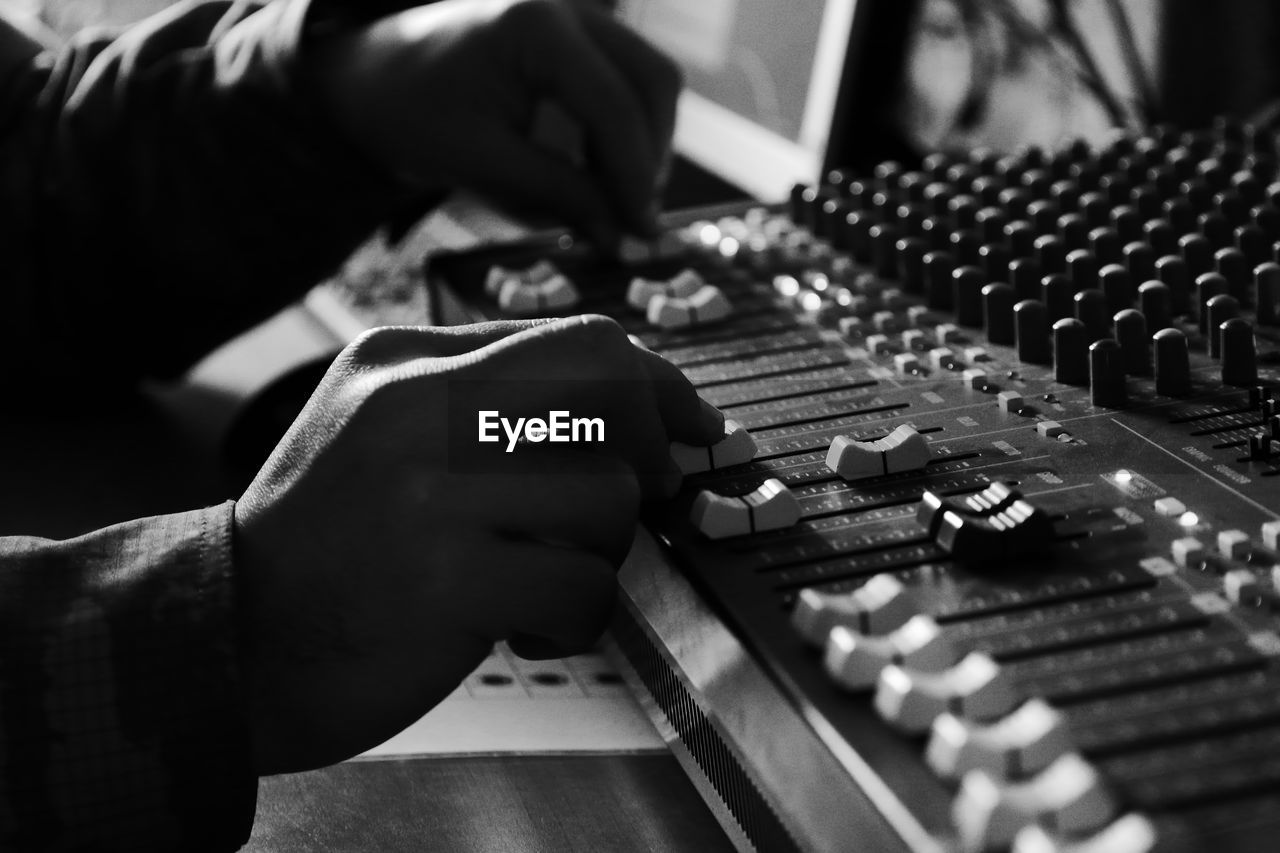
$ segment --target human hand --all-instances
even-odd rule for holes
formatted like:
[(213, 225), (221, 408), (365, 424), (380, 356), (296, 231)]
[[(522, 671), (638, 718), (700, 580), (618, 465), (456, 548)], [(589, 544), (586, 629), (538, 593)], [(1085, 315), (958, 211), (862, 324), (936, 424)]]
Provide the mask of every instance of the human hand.
[[(235, 508), (235, 557), (245, 601), (245, 664), (256, 767), (261, 775), (309, 768), (348, 758), (398, 732), (451, 692), (500, 639), (528, 657), (570, 653), (588, 648), (606, 624), (615, 593), (614, 572), (630, 548), (641, 499), (672, 494), (680, 482), (669, 456), (670, 440), (709, 445), (723, 436), (723, 419), (668, 362), (633, 345), (615, 323), (600, 316), (561, 320), (493, 323), (455, 329), (396, 328), (370, 332), (346, 349)], [(480, 410), (512, 417), (562, 410), (604, 419), (604, 444), (523, 444), (506, 454), (504, 444), (480, 446), (476, 427)]]
[[(465, 186), (504, 202), (553, 213), (605, 248), (615, 244), (620, 230), (649, 235), (655, 231), (655, 196), (668, 157), (681, 78), (675, 65), (595, 4), (571, 0), (446, 0), (386, 17), (352, 33), (322, 39), (308, 49), (310, 77), (339, 127), (371, 155), (418, 188), (436, 190)], [(529, 137), (536, 110), (545, 101), (556, 105), (582, 126), (585, 161), (580, 167), (534, 144)]]

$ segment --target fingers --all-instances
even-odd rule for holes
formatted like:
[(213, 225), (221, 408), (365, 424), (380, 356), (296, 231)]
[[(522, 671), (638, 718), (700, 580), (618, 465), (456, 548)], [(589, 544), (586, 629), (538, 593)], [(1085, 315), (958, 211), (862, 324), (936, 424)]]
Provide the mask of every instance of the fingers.
[(639, 515), (640, 489), (634, 474), (622, 461), (579, 450), (570, 449), (532, 454), (513, 453), (502, 474), (481, 480), (484, 495), (474, 498), (490, 519), (490, 528), (509, 539), (530, 541), (587, 551), (617, 567), (631, 548)]
[(619, 239), (615, 209), (609, 198), (611, 187), (599, 188), (594, 178), (558, 156), (534, 146), (500, 123), (487, 128), (479, 128), (469, 141), (471, 158), (486, 165), (470, 177), (470, 185), (479, 193), (520, 207), (545, 210), (559, 217), (606, 251), (613, 250)]
[[(580, 11), (581, 19), (586, 30), (629, 82), (647, 116), (652, 147), (658, 159), (659, 172), (665, 172), (676, 123), (678, 97), (683, 85), (682, 75), (677, 65), (638, 34), (620, 22), (598, 5), (587, 4)], [(661, 190), (659, 179), (655, 184), (655, 191)]]
[(660, 356), (650, 351), (637, 348), (641, 360), (653, 383), (656, 401), (670, 439), (696, 445), (710, 445), (724, 438), (724, 415), (720, 410), (700, 398), (693, 386), (678, 368)]
[(495, 564), (508, 568), (495, 585), (482, 630), (496, 638), (516, 638), (513, 649), (528, 656), (545, 657), (552, 653), (569, 654), (589, 649), (608, 624), (616, 594), (615, 568), (612, 563), (588, 552), (534, 543), (513, 543), (495, 547), (491, 552)]
[[(534, 52), (527, 59), (532, 84), (564, 106), (581, 124), (588, 140), (590, 161), (603, 188), (626, 227), (646, 234), (656, 229), (652, 204), (661, 158), (655, 143), (655, 131), (637, 90), (602, 44), (596, 43), (574, 17), (555, 4), (530, 2), (514, 5), (508, 17), (518, 18), (516, 24), (544, 34), (545, 40), (528, 39), (523, 43)], [(593, 20), (593, 31), (617, 24), (599, 22), (598, 13), (586, 12), (583, 17)]]

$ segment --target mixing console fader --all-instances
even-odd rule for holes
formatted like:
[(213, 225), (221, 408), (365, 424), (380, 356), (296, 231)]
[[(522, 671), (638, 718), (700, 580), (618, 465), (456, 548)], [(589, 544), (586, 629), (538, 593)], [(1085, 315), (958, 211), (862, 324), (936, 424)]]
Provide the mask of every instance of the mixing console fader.
[(929, 156), (915, 169), (887, 162), (865, 177), (834, 173), (820, 186), (798, 188), (788, 205), (676, 216), (661, 240), (608, 263), (563, 238), (494, 247), (432, 260), (430, 277), (473, 317), (502, 315), (493, 293), (515, 293), (544, 260), (577, 291), (572, 312), (604, 312), (678, 367), (731, 420), (722, 446), (674, 451), (688, 474), (680, 497), (653, 511), (622, 580), (623, 604), (615, 633), (646, 703), (739, 845), (764, 850), (1015, 850), (1019, 853), (1276, 850), (1280, 819), (1280, 188), (1272, 133), (1225, 122), (1200, 133), (1160, 129), (1095, 147)]

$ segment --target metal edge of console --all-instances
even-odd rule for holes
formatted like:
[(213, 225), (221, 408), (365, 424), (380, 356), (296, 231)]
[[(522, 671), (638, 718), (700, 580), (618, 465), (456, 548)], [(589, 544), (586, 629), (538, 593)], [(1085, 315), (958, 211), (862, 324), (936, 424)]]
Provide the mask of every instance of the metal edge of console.
[[(618, 620), (631, 619), (696, 703), (736, 761), (802, 851), (897, 850), (913, 853), (942, 853), (955, 849), (952, 841), (931, 835), (867, 764), (825, 722), (803, 712), (793, 704), (668, 559), (649, 532), (641, 528), (629, 558), (619, 574), (620, 595)], [(619, 668), (649, 716), (736, 845), (745, 851), (755, 848), (627, 657), (628, 648), (617, 651)], [(616, 627), (615, 640), (625, 646), (627, 632)]]

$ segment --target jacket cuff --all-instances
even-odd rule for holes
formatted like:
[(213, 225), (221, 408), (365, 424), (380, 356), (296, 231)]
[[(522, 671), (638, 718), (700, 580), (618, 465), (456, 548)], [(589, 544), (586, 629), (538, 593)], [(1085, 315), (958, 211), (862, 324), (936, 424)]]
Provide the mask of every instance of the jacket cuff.
[(247, 841), (257, 801), (239, 663), (239, 636), (231, 552), (231, 502), (215, 508), (130, 522), (62, 542), (20, 538), (0, 539), (0, 847), (6, 849), (234, 850)]

